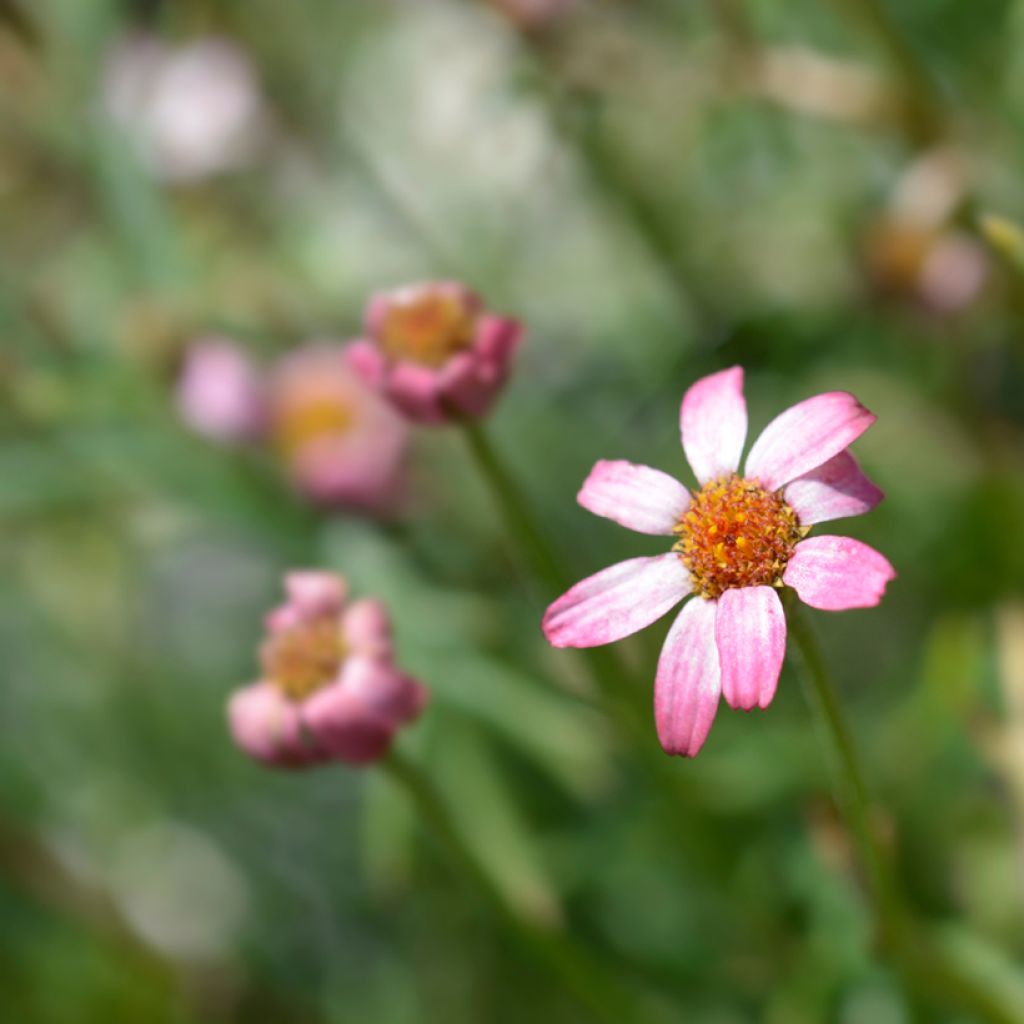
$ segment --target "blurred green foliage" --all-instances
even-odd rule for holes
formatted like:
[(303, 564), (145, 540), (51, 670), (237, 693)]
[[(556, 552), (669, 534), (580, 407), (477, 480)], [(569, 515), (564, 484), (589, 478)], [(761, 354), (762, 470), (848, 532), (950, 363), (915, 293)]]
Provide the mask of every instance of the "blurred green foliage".
[[(430, 713), (401, 741), (435, 778), (476, 855), (519, 914), (586, 944), (658, 1020), (870, 1024), (972, 1019), (924, 991), (907, 993), (874, 948), (858, 870), (829, 796), (829, 771), (788, 663), (773, 707), (750, 716), (723, 711), (695, 762), (667, 762), (678, 796), (669, 801), (608, 725), (575, 661), (547, 650), (537, 620), (552, 595), (528, 579), (457, 434), (425, 430), (417, 438), (415, 504), (400, 525), (382, 526), (304, 508), (267, 452), (219, 449), (187, 433), (172, 407), (176, 366), (197, 333), (224, 331), (267, 358), (309, 338), (354, 336), (369, 291), (422, 278), (458, 276), (530, 328), (516, 375), (490, 426), (562, 557), (577, 577), (656, 546), (583, 513), (572, 498), (595, 458), (627, 458), (683, 473), (676, 418), (684, 387), (711, 368), (744, 364), (753, 428), (815, 390), (850, 389), (880, 418), (857, 452), (889, 497), (873, 515), (841, 527), (885, 551), (900, 572), (881, 608), (815, 619), (854, 719), (904, 891), (969, 972), (1022, 1008), (1021, 824), (1024, 813), (1024, 614), (1024, 277), (975, 233), (978, 214), (1024, 220), (1024, 3), (582, 0), (555, 23), (523, 31), (494, 5), (450, 0), (247, 0), (5, 0), (0, 10), (0, 620), (0, 1012), (6, 1021), (458, 1022), (589, 1019), (510, 939), (425, 835), (399, 791), (371, 770), (278, 775), (248, 763), (227, 740), (222, 706), (231, 688), (253, 678), (261, 613), (277, 599), (282, 571), (297, 564), (333, 567), (393, 608), (401, 663), (434, 690)], [(176, 46), (209, 35), (230, 39), (252, 60), (264, 121), (256, 151), (226, 172), (168, 181), (109, 107), (114, 48), (143, 31)], [(918, 249), (955, 237), (968, 257), (923, 288), (924, 262), (903, 257), (908, 220)], [(643, 715), (666, 622), (624, 645)], [(966, 302), (952, 303), (970, 273), (982, 280)]]

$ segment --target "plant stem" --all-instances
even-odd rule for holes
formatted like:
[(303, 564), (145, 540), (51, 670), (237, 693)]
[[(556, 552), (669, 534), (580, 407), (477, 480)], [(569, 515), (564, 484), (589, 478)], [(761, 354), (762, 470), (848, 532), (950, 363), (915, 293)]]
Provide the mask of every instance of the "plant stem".
[[(676, 770), (678, 766), (662, 752), (655, 740), (647, 686), (634, 685), (632, 674), (616, 650), (606, 646), (569, 652), (583, 660), (599, 694), (603, 706), (618, 728), (648, 778), (661, 790), (668, 809), (666, 819), (684, 850), (692, 856), (702, 839), (686, 819), (675, 812), (681, 801), (692, 800), (691, 783), (686, 775)], [(536, 523), (517, 483), (502, 461), (479, 424), (464, 422), (463, 427), (471, 452), (505, 519), (507, 527), (522, 549), (523, 557), (555, 596), (566, 588), (568, 576)], [(707, 874), (710, 858), (704, 857), (701, 868)]]
[(803, 658), (810, 700), (817, 712), (832, 753), (839, 782), (839, 804), (844, 808), (857, 841), (868, 879), (883, 944), (892, 938), (892, 928), (898, 925), (900, 913), (886, 856), (879, 842), (871, 820), (871, 805), (867, 786), (850, 728), (843, 712), (835, 685), (828, 670), (819, 643), (796, 602), (790, 601), (787, 613), (789, 635), (795, 640)]
[(476, 464), (492, 493), (509, 530), (516, 539), (529, 566), (555, 595), (565, 589), (568, 584), (566, 576), (558, 563), (556, 555), (537, 526), (523, 497), (522, 492), (494, 448), (481, 424), (477, 421), (467, 420), (461, 423), (462, 430)]
[(944, 121), (943, 102), (930, 71), (904, 36), (900, 27), (892, 18), (884, 0), (837, 0), (839, 5), (847, 10), (852, 18), (856, 18), (875, 38), (903, 79), (908, 100), (909, 132), (914, 141), (922, 145), (932, 145), (943, 135)]
[(858, 844), (869, 883), (881, 951), (889, 957), (901, 973), (907, 986), (933, 1002), (949, 1000), (979, 1020), (1005, 1024), (1019, 1019), (1019, 1007), (972, 976), (914, 920), (900, 897), (888, 856), (873, 827), (869, 791), (851, 731), (817, 639), (795, 601), (787, 594), (787, 619), (789, 633), (801, 652), (810, 702), (817, 711), (833, 756), (839, 781), (839, 799)]
[[(515, 539), (526, 562), (552, 596), (564, 592), (571, 582), (553, 549), (538, 526), (518, 484), (479, 423), (474, 421), (464, 421), (461, 426), (476, 465), (492, 493), (510, 533)], [(629, 684), (628, 674), (616, 652), (607, 648), (581, 650), (580, 652), (606, 702), (614, 706), (620, 718), (630, 731), (635, 733), (640, 724), (634, 690)]]
[(605, 965), (596, 963), (562, 936), (539, 928), (523, 918), (514, 910), (467, 846), (437, 790), (413, 763), (395, 749), (381, 764), (394, 782), (405, 791), (448, 856), (460, 877), (467, 878), (524, 950), (561, 982), (580, 1004), (589, 1008), (594, 1018), (612, 1024), (643, 1019), (634, 996), (612, 979)]

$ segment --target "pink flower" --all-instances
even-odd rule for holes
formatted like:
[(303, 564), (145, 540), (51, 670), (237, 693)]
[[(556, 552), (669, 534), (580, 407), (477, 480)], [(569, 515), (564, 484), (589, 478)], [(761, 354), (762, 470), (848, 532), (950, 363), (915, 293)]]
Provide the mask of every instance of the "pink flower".
[(569, 12), (576, 4), (577, 0), (490, 0), (491, 4), (504, 14), (517, 26), (528, 31), (536, 31), (547, 27)]
[(181, 418), (196, 432), (217, 441), (230, 442), (253, 439), (261, 432), (264, 416), (264, 390), (259, 371), (242, 348), (227, 338), (210, 336), (198, 340), (189, 347), (177, 384), (176, 401)]
[(334, 760), (360, 765), (374, 761), (385, 755), (398, 729), (418, 718), (428, 696), (423, 686), (399, 671), (394, 665), (389, 619), (383, 605), (371, 599), (348, 603), (346, 582), (340, 577), (323, 571), (290, 572), (285, 579), (287, 601), (266, 616), (267, 637), (261, 648), (263, 680), (235, 692), (228, 704), (229, 727), (237, 744), (252, 757), (279, 767), (300, 768)]
[(313, 501), (326, 505), (338, 505), (383, 515), (395, 510), (403, 495), (409, 431), (401, 417), (347, 365), (344, 346), (330, 343), (305, 346), (284, 357), (271, 373), (269, 391), (269, 419), (271, 435), (296, 487)]
[(591, 647), (621, 639), (650, 624), (691, 594), (663, 644), (655, 680), (655, 717), (659, 740), (667, 753), (696, 756), (707, 737), (722, 694), (733, 708), (767, 707), (773, 699), (785, 650), (786, 623), (777, 588), (791, 586), (803, 602), (818, 609), (839, 610), (876, 605), (895, 572), (884, 556), (857, 540), (836, 536), (806, 537), (814, 524), (867, 512), (883, 498), (882, 492), (867, 479), (847, 449), (877, 418), (844, 391), (816, 395), (784, 411), (765, 428), (747, 455), (744, 476), (738, 471), (747, 431), (742, 368), (735, 367), (698, 380), (684, 395), (681, 410), (682, 445), (701, 487), (690, 493), (680, 482), (657, 470), (623, 461), (598, 461), (577, 496), (581, 506), (639, 532), (677, 538), (668, 553), (618, 563), (578, 583), (549, 607), (542, 623), (549, 642), (556, 647)]
[(408, 417), (423, 424), (482, 417), (492, 406), (507, 379), (510, 361), (521, 340), (522, 330), (518, 321), (486, 313), (478, 296), (455, 282), (438, 282), (413, 285), (373, 296), (366, 313), (367, 336), (351, 345), (348, 351), (350, 365)]
[(174, 183), (188, 183), (250, 164), (264, 144), (270, 123), (255, 71), (247, 55), (228, 39), (204, 38), (174, 49), (157, 37), (135, 33), (122, 39), (107, 56), (103, 101), (113, 120), (126, 132), (146, 167), (159, 179)]

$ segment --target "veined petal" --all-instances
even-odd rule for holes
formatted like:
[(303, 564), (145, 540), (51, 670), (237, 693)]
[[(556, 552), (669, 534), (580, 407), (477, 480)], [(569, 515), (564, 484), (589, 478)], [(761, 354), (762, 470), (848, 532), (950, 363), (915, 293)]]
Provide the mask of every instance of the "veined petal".
[(732, 707), (745, 710), (768, 707), (774, 697), (785, 651), (786, 637), (786, 622), (781, 602), (775, 588), (768, 586), (728, 589), (719, 597), (716, 623), (716, 641), (720, 660), (722, 694)]
[(795, 511), (801, 524), (808, 525), (863, 514), (875, 507), (885, 495), (863, 472), (854, 457), (848, 451), (843, 451), (812, 471), (792, 481), (785, 489), (785, 498)]
[(896, 577), (895, 570), (885, 557), (869, 546), (851, 538), (825, 535), (808, 538), (798, 543), (783, 576), (783, 582), (795, 589), (801, 600), (813, 607), (825, 610), (840, 610), (877, 606), (889, 581)]
[(701, 485), (716, 477), (735, 472), (738, 468), (747, 429), (747, 413), (743, 390), (743, 371), (741, 367), (734, 367), (698, 380), (688, 389), (683, 398), (680, 417), (682, 442), (687, 459)]
[(671, 552), (659, 556), (635, 558), (614, 565), (578, 583), (554, 602), (545, 612), (542, 627), (549, 642), (556, 647), (591, 647), (612, 642), (632, 634), (658, 619), (690, 592), (689, 577), (678, 556)]
[(715, 634), (717, 602), (694, 597), (683, 608), (668, 634), (660, 656), (656, 676), (654, 702), (656, 726), (659, 740), (666, 753), (693, 757), (699, 752), (707, 736), (716, 713), (720, 694), (720, 676), (719, 657)]
[(745, 476), (758, 479), (765, 488), (774, 490), (820, 466), (847, 447), (875, 422), (876, 417), (847, 392), (830, 392), (810, 398), (787, 409), (769, 423), (755, 442), (747, 458)]
[(689, 493), (683, 485), (668, 475), (655, 469), (621, 460), (597, 462), (584, 483), (577, 497), (579, 504), (595, 514), (606, 517), (634, 531), (656, 535), (671, 535), (675, 525), (689, 504)]

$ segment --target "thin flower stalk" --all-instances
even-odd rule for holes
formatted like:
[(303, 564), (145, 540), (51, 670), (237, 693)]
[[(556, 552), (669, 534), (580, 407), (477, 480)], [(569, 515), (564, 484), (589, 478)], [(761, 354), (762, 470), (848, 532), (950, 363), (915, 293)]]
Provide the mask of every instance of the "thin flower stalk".
[(414, 763), (395, 748), (381, 764), (391, 779), (408, 797), (439, 844), (444, 850), (457, 874), (468, 881), (507, 928), (525, 953), (551, 974), (580, 1005), (586, 1007), (593, 1019), (610, 1024), (620, 1024), (625, 1020), (642, 1022), (646, 1019), (634, 996), (615, 981), (604, 964), (595, 963), (590, 956), (563, 936), (534, 926), (515, 911), (465, 843), (442, 798), (431, 782)]

